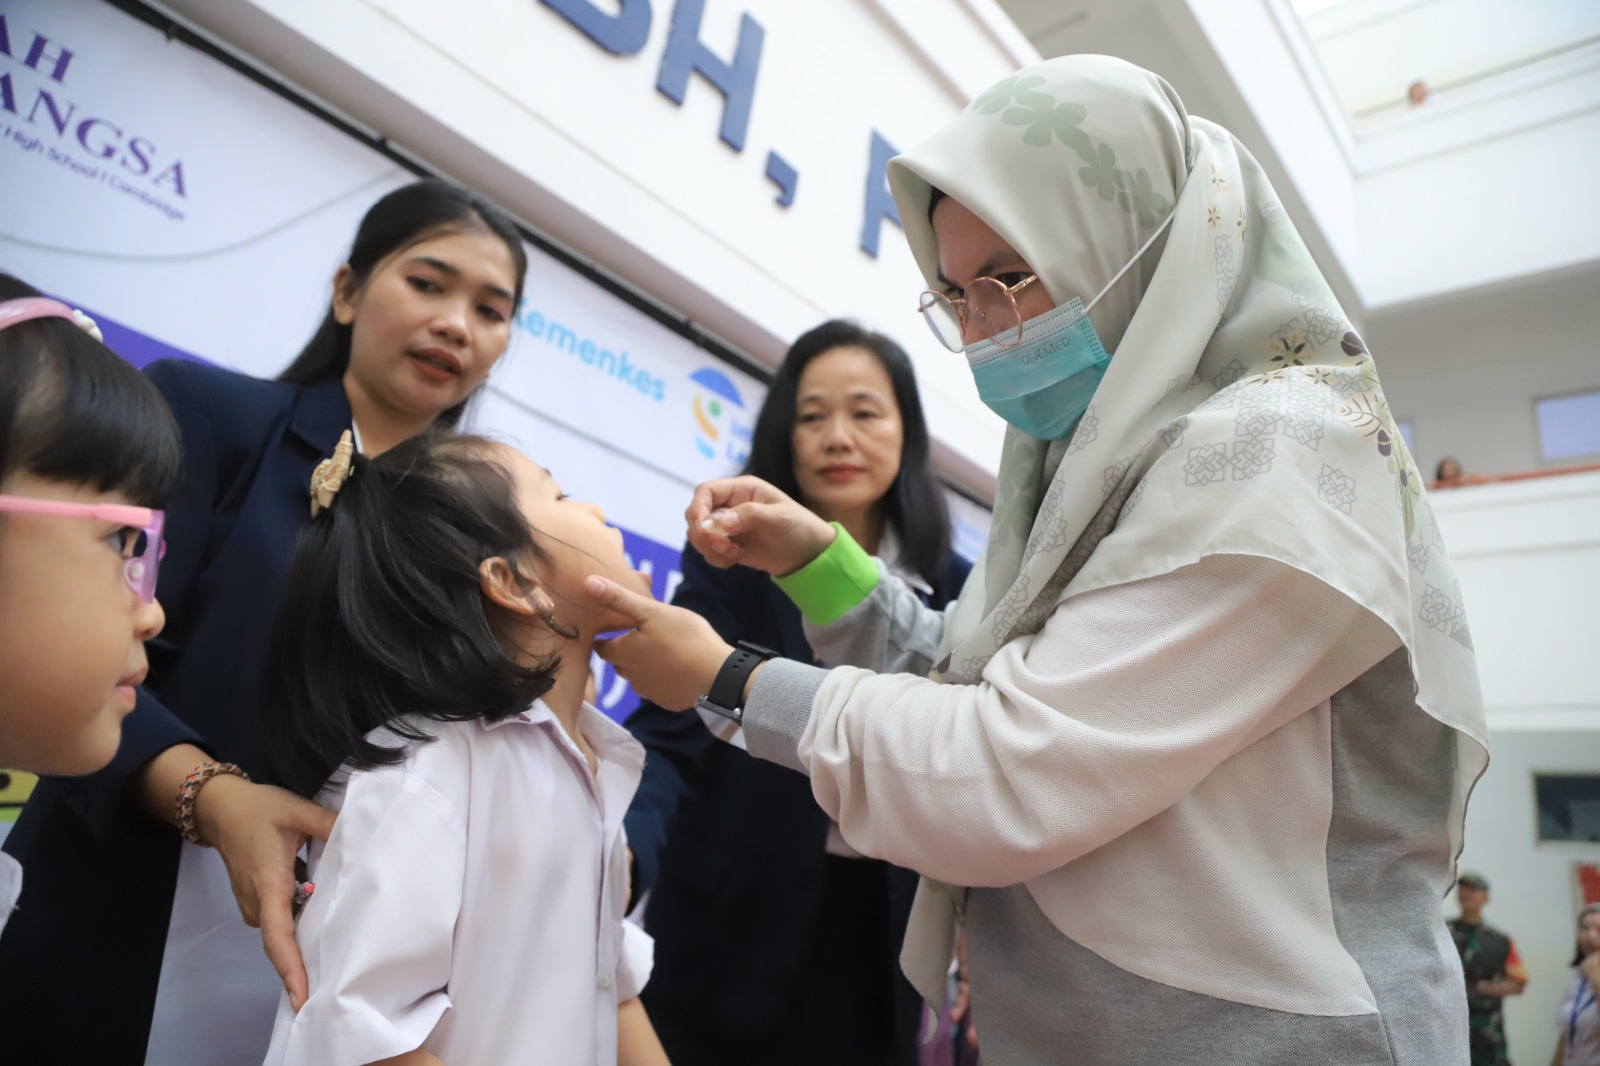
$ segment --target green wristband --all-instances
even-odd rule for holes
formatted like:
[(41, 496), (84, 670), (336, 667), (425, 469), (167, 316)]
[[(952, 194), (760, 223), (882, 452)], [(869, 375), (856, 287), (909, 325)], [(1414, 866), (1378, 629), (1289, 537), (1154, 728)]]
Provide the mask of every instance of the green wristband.
[(839, 619), (867, 598), (879, 582), (879, 571), (876, 562), (837, 522), (832, 522), (837, 537), (820, 555), (795, 573), (772, 579), (813, 625), (827, 625)]

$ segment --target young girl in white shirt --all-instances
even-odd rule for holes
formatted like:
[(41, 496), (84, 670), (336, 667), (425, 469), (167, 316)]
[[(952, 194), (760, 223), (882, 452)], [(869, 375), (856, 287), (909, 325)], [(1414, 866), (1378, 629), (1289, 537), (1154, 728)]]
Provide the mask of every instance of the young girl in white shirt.
[(620, 535), (598, 507), (567, 499), (550, 473), (509, 447), (476, 437), (424, 435), (369, 460), (351, 454), (348, 438), (313, 477), (313, 517), (291, 568), (266, 681), (267, 741), (279, 782), (340, 811), (332, 836), (310, 852), (311, 893), (296, 926), (311, 993), (297, 1015), (283, 998), (266, 1063), (492, 1066), (514, 1062), (664, 1064), (666, 1060), (637, 996), (649, 972), (649, 937), (623, 918), (629, 874), (621, 821), (639, 781), (644, 751), (626, 732), (582, 701), (592, 640), (620, 622), (590, 605), (580, 590), (592, 574), (648, 591), (648, 581), (627, 567)]

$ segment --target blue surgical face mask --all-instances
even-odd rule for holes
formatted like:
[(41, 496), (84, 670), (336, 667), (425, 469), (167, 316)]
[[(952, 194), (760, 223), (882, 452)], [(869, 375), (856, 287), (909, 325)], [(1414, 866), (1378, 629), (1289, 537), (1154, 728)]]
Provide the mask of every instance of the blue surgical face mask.
[(991, 339), (968, 346), (965, 350), (982, 402), (1011, 425), (1036, 439), (1051, 440), (1067, 437), (1087, 407), (1110, 361), (1091, 323), (1081, 299), (1077, 298), (1023, 324), (1023, 342), (1006, 349)]
[(1170, 214), (1135, 255), (1086, 306), (1078, 297), (1022, 324), (1020, 343), (1007, 349), (990, 338), (964, 348), (982, 402), (1015, 428), (1039, 440), (1061, 440), (1070, 434), (1088, 406), (1111, 360), (1089, 319), (1088, 312), (1153, 243), (1171, 221)]

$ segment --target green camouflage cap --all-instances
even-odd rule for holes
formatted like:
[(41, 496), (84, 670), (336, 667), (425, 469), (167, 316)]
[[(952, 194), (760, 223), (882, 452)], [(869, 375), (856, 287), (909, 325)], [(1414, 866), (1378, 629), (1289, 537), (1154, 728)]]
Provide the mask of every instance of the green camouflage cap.
[(1473, 888), (1483, 891), (1489, 891), (1490, 886), (1486, 878), (1481, 874), (1474, 872), (1463, 872), (1458, 877), (1457, 886)]

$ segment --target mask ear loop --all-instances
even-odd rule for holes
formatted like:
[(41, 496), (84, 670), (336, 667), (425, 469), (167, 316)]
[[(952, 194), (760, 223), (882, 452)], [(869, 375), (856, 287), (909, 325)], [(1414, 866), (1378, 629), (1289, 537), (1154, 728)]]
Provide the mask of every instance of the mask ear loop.
[(1176, 206), (1158, 227), (1133, 256), (1113, 277), (1105, 286), (1084, 308), (1085, 316), (1131, 267), (1141, 259), (1143, 255), (1165, 230), (1175, 216)]

